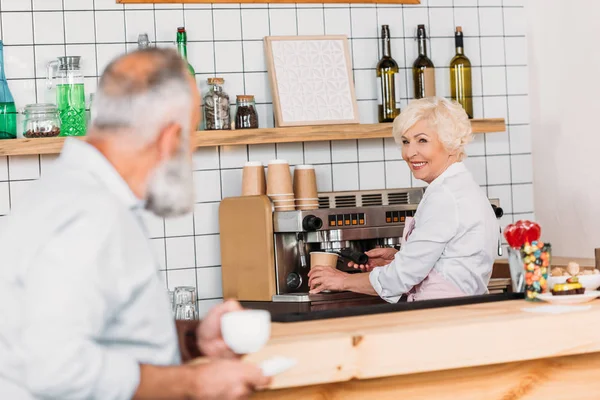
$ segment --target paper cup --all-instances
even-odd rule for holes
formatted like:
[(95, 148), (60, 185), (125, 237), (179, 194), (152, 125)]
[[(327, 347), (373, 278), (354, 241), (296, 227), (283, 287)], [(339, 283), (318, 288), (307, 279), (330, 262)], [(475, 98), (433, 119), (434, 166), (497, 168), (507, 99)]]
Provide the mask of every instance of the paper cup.
[(322, 266), (336, 268), (338, 259), (338, 255), (334, 253), (324, 252), (311, 252), (310, 255), (311, 264), (311, 268), (315, 266)]
[(267, 170), (267, 183), (268, 193), (281, 194), (293, 193), (293, 187), (291, 174), (288, 162), (284, 160), (273, 160), (269, 162)]
[(261, 162), (247, 162), (243, 168), (242, 187), (242, 196), (260, 195), (264, 195), (266, 192), (266, 182), (265, 177), (264, 168)]
[(293, 185), (294, 193), (296, 198), (317, 198), (317, 189), (316, 176), (314, 166), (310, 165), (300, 165), (296, 167), (294, 173)]

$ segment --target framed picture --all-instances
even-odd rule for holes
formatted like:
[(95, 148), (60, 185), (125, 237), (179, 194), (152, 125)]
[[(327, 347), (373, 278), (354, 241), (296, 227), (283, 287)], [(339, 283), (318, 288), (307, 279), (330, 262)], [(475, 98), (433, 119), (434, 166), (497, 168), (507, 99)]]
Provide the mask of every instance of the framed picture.
[(326, 35), (322, 36), (301, 36), (265, 37), (265, 52), (272, 93), (276, 127), (359, 123), (358, 109), (355, 92), (347, 37), (338, 35)]

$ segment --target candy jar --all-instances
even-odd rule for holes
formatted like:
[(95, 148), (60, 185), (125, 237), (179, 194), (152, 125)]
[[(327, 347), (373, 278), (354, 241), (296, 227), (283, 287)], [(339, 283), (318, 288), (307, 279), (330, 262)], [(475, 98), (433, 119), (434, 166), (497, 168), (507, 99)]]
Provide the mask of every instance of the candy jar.
[(530, 221), (524, 221), (520, 220), (515, 223), (507, 226), (504, 231), (504, 235), (509, 245), (508, 256), (513, 292), (524, 292), (525, 299), (529, 301), (537, 301), (539, 294), (548, 292), (548, 284), (547, 282), (551, 259), (551, 248), (550, 244), (540, 241), (541, 229), (537, 223)]

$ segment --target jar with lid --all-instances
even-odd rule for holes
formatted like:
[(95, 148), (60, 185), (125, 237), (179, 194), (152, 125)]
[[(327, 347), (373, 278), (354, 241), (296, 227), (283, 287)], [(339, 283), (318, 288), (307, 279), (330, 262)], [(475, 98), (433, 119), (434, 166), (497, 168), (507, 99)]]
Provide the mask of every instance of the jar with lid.
[(235, 127), (237, 129), (256, 129), (259, 127), (258, 122), (258, 116), (256, 110), (254, 96), (252, 95), (238, 95), (236, 101), (237, 105)]
[(208, 130), (226, 130), (231, 129), (230, 114), (230, 102), (229, 95), (223, 91), (224, 78), (208, 78), (209, 91), (204, 98), (204, 109), (206, 128)]
[(60, 133), (60, 119), (57, 106), (53, 104), (28, 104), (22, 112), (24, 114), (23, 121), (22, 137), (27, 138), (57, 137)]

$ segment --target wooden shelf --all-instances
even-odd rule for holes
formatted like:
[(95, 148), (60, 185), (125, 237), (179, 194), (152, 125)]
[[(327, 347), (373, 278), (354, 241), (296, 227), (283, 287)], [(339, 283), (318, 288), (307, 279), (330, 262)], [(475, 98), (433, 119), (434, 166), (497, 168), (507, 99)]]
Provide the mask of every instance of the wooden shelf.
[(126, 4), (156, 4), (179, 3), (177, 4), (186, 3), (266, 3), (274, 4), (281, 3), (315, 3), (319, 4), (328, 3), (369, 3), (392, 4), (420, 4), (420, 0), (116, 0), (117, 3)]
[[(387, 123), (377, 124), (329, 125), (277, 128), (270, 128), (247, 130), (217, 131), (200, 131), (195, 133), (194, 140), (195, 147), (205, 147), (231, 145), (260, 144), (317, 141), (386, 138), (392, 136), (392, 123)], [(65, 137), (47, 138), (0, 140), (0, 156), (15, 155), (55, 154), (61, 151)], [(504, 119), (488, 119), (472, 120), (473, 133), (504, 132), (506, 128)]]

